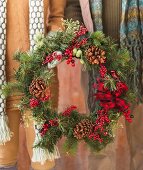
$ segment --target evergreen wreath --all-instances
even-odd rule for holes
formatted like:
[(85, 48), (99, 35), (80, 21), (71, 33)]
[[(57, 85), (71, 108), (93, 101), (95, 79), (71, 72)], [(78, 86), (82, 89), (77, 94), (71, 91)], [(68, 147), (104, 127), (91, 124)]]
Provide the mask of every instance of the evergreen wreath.
[[(23, 94), (18, 107), (23, 115), (25, 110), (30, 109), (34, 120), (40, 125), (38, 131), (41, 137), (39, 142), (35, 144), (34, 148), (38, 147), (43, 149), (48, 148), (49, 152), (54, 152), (54, 147), (60, 139), (64, 136), (66, 137), (65, 146), (66, 151), (70, 152), (74, 151), (79, 141), (83, 140), (92, 150), (96, 152), (102, 150), (108, 144), (112, 142), (114, 138), (113, 129), (117, 124), (120, 117), (124, 115), (126, 121), (131, 122), (133, 117), (130, 108), (130, 104), (134, 102), (136, 98), (136, 93), (132, 87), (132, 83), (131, 81), (134, 76), (135, 65), (133, 59), (131, 58), (127, 49), (120, 49), (113, 41), (110, 37), (106, 37), (102, 32), (96, 31), (98, 32), (89, 33), (86, 28), (77, 21), (69, 20), (63, 20), (63, 24), (66, 30), (62, 31), (58, 31), (45, 37), (41, 34), (38, 34), (35, 39), (36, 45), (35, 49), (31, 52), (17, 52), (14, 57), (20, 64), (19, 68), (15, 71), (15, 76), (16, 82), (10, 82), (3, 86), (3, 92), (5, 96), (9, 96), (14, 92)], [(79, 113), (76, 106), (71, 106), (61, 113), (57, 113), (51, 106), (52, 95), (49, 88), (54, 76), (53, 68), (57, 66), (60, 62), (64, 62), (74, 67), (77, 59), (79, 59), (85, 69), (90, 69), (94, 67), (97, 70), (98, 74), (96, 81), (93, 85), (95, 91), (96, 113), (84, 114)]]

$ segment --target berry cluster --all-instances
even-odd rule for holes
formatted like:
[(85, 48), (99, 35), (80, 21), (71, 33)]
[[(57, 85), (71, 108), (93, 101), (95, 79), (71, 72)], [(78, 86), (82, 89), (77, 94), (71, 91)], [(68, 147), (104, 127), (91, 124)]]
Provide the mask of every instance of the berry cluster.
[(72, 111), (76, 110), (77, 108), (77, 107), (73, 105), (69, 107), (62, 113), (62, 116), (70, 116)]
[(105, 125), (108, 125), (110, 122), (110, 120), (107, 113), (102, 109), (103, 110), (98, 110), (97, 115), (98, 113), (98, 118), (96, 120), (94, 125), (94, 129), (93, 133), (89, 135), (89, 138), (94, 140), (98, 140), (100, 143), (103, 142), (103, 138), (102, 140), (101, 135), (106, 136), (108, 135), (108, 133), (106, 129), (105, 130)]
[(107, 72), (107, 68), (103, 65), (102, 65), (99, 70), (100, 75), (103, 79), (104, 78)]

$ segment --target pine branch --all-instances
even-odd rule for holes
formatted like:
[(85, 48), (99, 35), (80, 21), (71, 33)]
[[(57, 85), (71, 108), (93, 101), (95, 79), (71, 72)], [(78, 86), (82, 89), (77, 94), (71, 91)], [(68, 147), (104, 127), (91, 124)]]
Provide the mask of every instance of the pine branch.
[(78, 145), (78, 140), (77, 142), (76, 138), (72, 137), (74, 138), (67, 138), (65, 142), (64, 141), (63, 149), (65, 152), (71, 155), (74, 155), (76, 153)]
[(21, 91), (22, 93), (22, 90), (21, 90), (23, 87), (23, 85), (19, 82), (20, 83), (16, 82), (10, 82), (2, 86), (2, 92), (5, 97), (7, 97), (11, 95), (13, 95), (17, 93), (19, 93), (19, 95)]

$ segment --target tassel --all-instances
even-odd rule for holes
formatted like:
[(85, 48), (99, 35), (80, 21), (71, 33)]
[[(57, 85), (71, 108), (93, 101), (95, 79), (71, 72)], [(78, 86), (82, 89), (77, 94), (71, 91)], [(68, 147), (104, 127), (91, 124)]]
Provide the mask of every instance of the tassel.
[[(54, 148), (54, 152), (52, 153), (47, 150), (49, 149), (45, 149), (38, 147), (34, 147), (33, 149), (33, 153), (32, 162), (41, 162), (39, 163), (44, 164), (47, 160), (52, 161), (55, 159), (56, 159), (60, 158), (60, 154), (58, 149), (56, 145)], [(41, 135), (39, 133), (39, 129), (38, 131), (36, 124), (35, 127), (35, 131), (36, 135), (35, 139), (34, 144), (35, 145), (40, 142), (41, 138)]]
[(47, 150), (49, 149), (38, 148), (40, 147), (33, 148), (33, 153), (32, 162), (41, 162), (39, 163), (44, 164), (47, 160), (52, 161), (55, 159), (56, 159), (60, 158), (60, 154), (57, 147), (55, 145), (55, 149), (53, 153), (51, 153)]
[(11, 137), (12, 137), (12, 133), (9, 128), (8, 125), (8, 119), (7, 115), (3, 114), (1, 114), (0, 117), (0, 144), (2, 145), (9, 141), (10, 141)]

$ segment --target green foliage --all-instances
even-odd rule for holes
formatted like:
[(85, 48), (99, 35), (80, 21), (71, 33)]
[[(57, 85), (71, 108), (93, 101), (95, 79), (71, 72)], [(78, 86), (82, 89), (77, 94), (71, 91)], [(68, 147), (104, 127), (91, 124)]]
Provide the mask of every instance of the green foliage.
[(48, 131), (48, 133), (46, 133), (46, 134), (37, 145), (33, 146), (36, 147), (46, 148), (47, 149), (48, 147), (49, 152), (53, 152), (54, 151), (54, 147), (57, 143), (58, 140), (61, 139), (62, 135), (62, 133), (59, 129), (55, 127), (51, 127)]
[[(35, 147), (48, 148), (49, 152), (53, 152), (55, 146), (60, 139), (64, 136), (66, 139), (64, 146), (64, 150), (69, 153), (75, 153), (79, 142), (82, 141), (76, 139), (73, 134), (75, 126), (84, 119), (90, 119), (94, 125), (99, 116), (96, 111), (88, 116), (89, 115), (81, 115), (78, 111), (74, 110), (69, 115), (63, 116), (63, 113), (58, 114), (52, 107), (52, 100), (43, 101), (30, 94), (29, 89), (30, 84), (34, 79), (39, 78), (43, 79), (48, 88), (54, 80), (55, 72), (54, 74), (54, 69), (48, 69), (47, 65), (43, 63), (46, 57), (52, 54), (53, 52), (58, 51), (62, 52), (63, 57), (62, 61), (65, 61), (67, 56), (64, 56), (65, 50), (69, 47), (76, 48), (73, 45), (73, 41), (76, 37), (76, 34), (80, 27), (79, 22), (71, 20), (64, 20), (63, 23), (65, 30), (64, 31), (50, 32), (45, 38), (42, 34), (38, 34), (35, 38), (36, 46), (34, 50), (30, 52), (23, 52), (17, 51), (14, 57), (19, 63), (19, 68), (15, 72), (15, 78), (16, 82), (10, 82), (3, 86), (2, 90), (4, 95), (7, 96), (17, 93), (22, 93), (22, 97), (18, 107), (23, 114), (27, 109), (31, 111), (34, 120), (38, 124), (42, 125), (46, 122), (48, 122), (51, 120), (56, 120), (58, 124), (57, 126), (50, 126), (46, 133), (42, 138), (39, 143), (36, 144)], [(105, 51), (106, 61), (105, 65), (108, 71), (108, 72), (105, 78), (103, 78), (104, 85), (109, 89), (111, 93), (116, 90), (116, 86), (117, 80), (111, 76), (110, 71), (115, 71), (120, 78), (120, 80), (127, 84), (129, 86), (129, 90), (126, 95), (124, 95), (123, 99), (129, 102), (133, 103), (136, 97), (136, 93), (137, 89), (133, 85), (136, 80), (136, 74), (135, 70), (136, 64), (130, 56), (129, 52), (125, 49), (119, 49), (117, 44), (109, 37), (106, 37), (102, 32), (98, 31), (93, 33), (88, 33), (83, 36), (79, 37), (76, 43), (81, 41), (85, 36), (87, 39), (87, 43), (78, 48), (82, 51), (82, 55), (80, 57), (81, 62), (83, 63), (83, 67), (87, 69), (95, 69), (99, 73), (100, 65), (91, 65), (85, 56), (85, 51), (92, 45), (96, 46)], [(109, 111), (108, 115), (111, 122), (104, 125), (104, 128), (108, 134), (107, 136), (102, 134), (100, 130), (97, 131), (100, 137), (103, 141), (102, 142), (97, 140), (91, 139), (87, 136), (82, 140), (90, 147), (92, 151), (97, 152), (103, 149), (109, 143), (113, 141), (113, 127), (116, 126), (119, 119), (122, 114), (116, 108), (115, 110)], [(30, 99), (38, 100), (38, 105), (34, 107), (30, 107)], [(102, 109), (98, 101), (96, 101), (96, 110)], [(73, 61), (75, 59), (73, 55), (72, 57)]]
[(117, 123), (117, 122), (121, 115), (121, 113), (120, 113), (116, 110), (111, 110), (107, 113), (109, 114), (109, 119), (113, 121), (112, 122), (111, 124)]
[(91, 152), (97, 153), (98, 152), (105, 148), (107, 145), (108, 144), (112, 142), (113, 142), (113, 137), (108, 138), (110, 137), (104, 137), (104, 140), (102, 141), (105, 141), (100, 143), (99, 141), (91, 140), (88, 138), (85, 139), (85, 143), (86, 142), (88, 147), (90, 148)]
[(105, 82), (104, 86), (107, 88), (111, 89), (111, 91), (117, 90), (116, 89), (116, 80), (114, 79), (109, 75), (108, 74), (105, 78)]
[(21, 113), (22, 114), (26, 111), (24, 110), (30, 109), (29, 104), (29, 98), (24, 96), (25, 97), (21, 97), (21, 99), (18, 105), (17, 106)]
[(23, 87), (21, 83), (19, 82), (20, 83), (14, 82), (10, 82), (2, 86), (2, 92), (5, 97), (7, 97), (21, 92), (23, 90), (21, 90)]
[(74, 155), (76, 153), (78, 145), (78, 140), (77, 142), (76, 138), (72, 137), (74, 138), (66, 138), (66, 140), (63, 146), (64, 151), (69, 154), (72, 155)]
[(45, 67), (42, 72), (41, 71), (39, 75), (36, 76), (42, 78), (46, 83), (48, 85), (53, 81), (55, 74), (53, 70), (47, 70), (49, 69), (45, 70)]
[(59, 125), (61, 129), (63, 132), (63, 134), (70, 138), (71, 137), (73, 137), (73, 129), (80, 120), (81, 122), (82, 117), (83, 116), (79, 115), (77, 111), (73, 111), (71, 115), (70, 114), (70, 119), (69, 116), (64, 116), (60, 115), (59, 119), (60, 119)]
[(105, 38), (105, 34), (104, 36), (103, 32), (99, 31), (97, 31), (91, 34), (91, 38), (93, 39), (94, 45), (98, 46), (102, 46), (101, 45), (106, 39)]
[(64, 19), (63, 24), (65, 28), (64, 35), (62, 38), (63, 38), (62, 43), (64, 40), (65, 44), (69, 44), (73, 39), (75, 35), (75, 32), (78, 31), (80, 26), (78, 21), (74, 21), (71, 19), (69, 20), (65, 20)]

